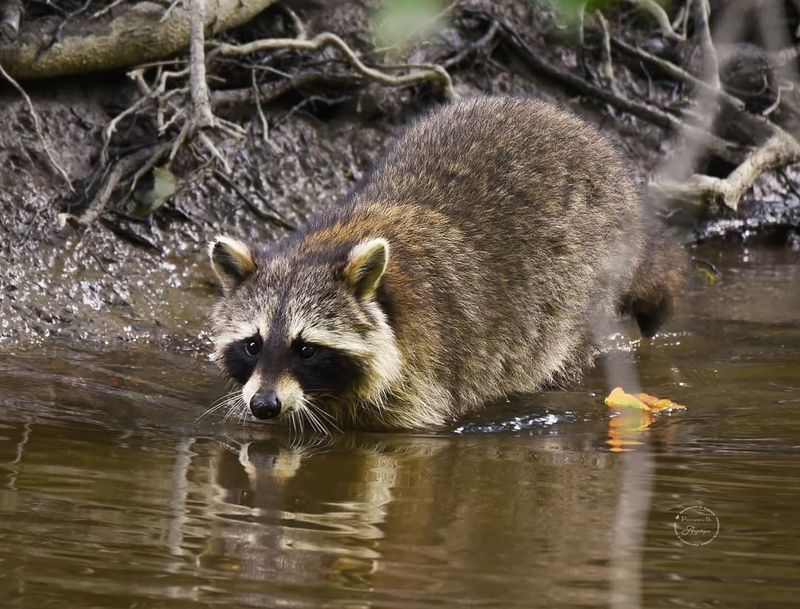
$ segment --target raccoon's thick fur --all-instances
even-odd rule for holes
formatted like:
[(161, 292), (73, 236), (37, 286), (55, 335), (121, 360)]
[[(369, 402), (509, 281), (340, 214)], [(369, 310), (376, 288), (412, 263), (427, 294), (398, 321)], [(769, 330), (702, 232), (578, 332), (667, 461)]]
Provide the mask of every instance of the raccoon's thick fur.
[(316, 427), (429, 428), (507, 394), (535, 391), (553, 383), (575, 378), (591, 360), (593, 338), (616, 312), (632, 314), (645, 335), (652, 336), (672, 310), (686, 256), (647, 215), (629, 167), (605, 137), (578, 118), (541, 101), (489, 97), (456, 103), (415, 123), (389, 150), (381, 162), (343, 202), (311, 219), (305, 229), (276, 244), (255, 247), (221, 236), (210, 245), (210, 257), (226, 294), (214, 311), (215, 356), (228, 375), (243, 386), (241, 409), (249, 408), (257, 418), (306, 419)]

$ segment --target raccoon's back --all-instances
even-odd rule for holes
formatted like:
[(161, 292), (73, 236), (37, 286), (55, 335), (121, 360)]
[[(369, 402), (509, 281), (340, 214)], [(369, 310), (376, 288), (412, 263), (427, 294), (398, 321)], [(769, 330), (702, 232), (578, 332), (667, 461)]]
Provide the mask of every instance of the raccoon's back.
[(531, 229), (554, 236), (568, 224), (572, 234), (586, 230), (585, 237), (599, 237), (604, 229), (624, 219), (626, 223), (637, 223), (639, 216), (636, 192), (624, 163), (609, 141), (592, 127), (573, 115), (541, 101), (499, 97), (485, 97), (454, 104), (420, 121), (397, 141), (362, 188), (363, 200), (380, 200), (429, 206), (451, 217), (478, 239), (483, 233), (495, 239), (498, 229), (506, 231), (508, 238), (516, 235), (527, 241), (532, 240)]

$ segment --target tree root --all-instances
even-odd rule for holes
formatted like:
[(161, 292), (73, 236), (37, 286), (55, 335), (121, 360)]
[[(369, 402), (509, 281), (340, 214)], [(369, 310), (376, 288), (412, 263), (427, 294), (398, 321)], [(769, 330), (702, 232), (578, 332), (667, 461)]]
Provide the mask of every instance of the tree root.
[[(384, 86), (396, 87), (409, 85), (424, 81), (430, 81), (437, 82), (443, 86), (449, 98), (454, 99), (458, 97), (454, 89), (450, 75), (442, 66), (431, 64), (414, 64), (415, 70), (403, 75), (395, 76), (374, 68), (367, 66), (349, 46), (338, 36), (329, 32), (324, 32), (311, 39), (264, 39), (240, 45), (234, 45), (225, 43), (217, 45), (214, 52), (226, 56), (245, 55), (265, 51), (285, 49), (316, 51), (324, 47), (330, 46), (339, 50), (353, 67), (363, 76)], [(384, 69), (394, 69), (394, 67), (384, 67)], [(399, 68), (408, 66), (396, 66)]]
[[(138, 180), (160, 162), (169, 168), (181, 149), (194, 140), (221, 169), (214, 169), (212, 174), (232, 188), (254, 214), (288, 230), (294, 227), (283, 219), (276, 210), (267, 211), (252, 202), (232, 181), (230, 164), (212, 138), (215, 132), (239, 139), (247, 137), (243, 128), (216, 115), (213, 110), (239, 104), (255, 104), (262, 127), (262, 136), (268, 144), (268, 127), (262, 106), (289, 92), (311, 84), (343, 89), (359, 88), (368, 82), (397, 87), (426, 82), (440, 83), (449, 96), (456, 97), (448, 71), (439, 65), (413, 64), (375, 68), (368, 66), (339, 36), (326, 32), (308, 40), (303, 24), (293, 12), (288, 13), (298, 37), (290, 39), (267, 39), (240, 45), (210, 43), (211, 52), (206, 53), (205, 29), (207, 5), (221, 0), (189, 0), (189, 61), (160, 62), (131, 70), (128, 75), (134, 82), (139, 94), (130, 106), (110, 120), (103, 132), (102, 162), (105, 166), (104, 180), (92, 200), (80, 216), (64, 214), (62, 220), (80, 226), (89, 225), (103, 216), (114, 192), (129, 181), (128, 193), (132, 192)], [(316, 51), (331, 46), (344, 55), (355, 74), (328, 73), (318, 70), (290, 75), (279, 81), (259, 84), (255, 76), (257, 66), (251, 66), (252, 86), (240, 89), (210, 90), (206, 73), (220, 57), (235, 56), (285, 49)], [(141, 118), (153, 125), (156, 137), (163, 138), (160, 144), (120, 158), (108, 169), (109, 150), (115, 133), (123, 122)], [(177, 3), (172, 3), (162, 17), (167, 22), (171, 17), (169, 11), (178, 12)], [(388, 74), (388, 70), (405, 69), (404, 75)]]

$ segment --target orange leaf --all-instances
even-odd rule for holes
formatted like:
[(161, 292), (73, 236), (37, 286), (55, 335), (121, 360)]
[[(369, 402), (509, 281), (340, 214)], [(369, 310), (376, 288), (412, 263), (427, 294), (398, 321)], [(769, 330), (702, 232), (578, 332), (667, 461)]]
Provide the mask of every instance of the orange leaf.
[(620, 387), (615, 387), (605, 399), (605, 404), (612, 408), (633, 408), (650, 412), (657, 412), (669, 409), (682, 410), (687, 408), (666, 398), (659, 398), (645, 393), (631, 394), (627, 393)]

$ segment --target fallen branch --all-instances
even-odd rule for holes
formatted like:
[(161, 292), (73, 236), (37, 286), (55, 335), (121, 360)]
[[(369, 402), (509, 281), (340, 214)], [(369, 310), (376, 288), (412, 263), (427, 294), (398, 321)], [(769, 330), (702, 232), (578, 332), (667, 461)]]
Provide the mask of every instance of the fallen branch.
[(41, 143), (44, 151), (51, 165), (62, 177), (71, 192), (75, 192), (68, 174), (56, 159), (43, 133), (39, 117), (30, 98), (25, 91), (19, 84), (5, 69), (0, 62), (0, 75), (8, 81), (22, 96), (32, 118), (34, 123), (34, 128)]
[(264, 39), (238, 45), (223, 43), (216, 46), (215, 53), (225, 56), (244, 55), (266, 51), (286, 49), (316, 51), (328, 46), (335, 47), (343, 54), (351, 65), (362, 75), (385, 86), (398, 87), (425, 81), (439, 82), (444, 88), (448, 96), (454, 99), (458, 97), (454, 89), (449, 73), (441, 66), (433, 64), (417, 64), (420, 68), (403, 75), (395, 76), (374, 68), (367, 66), (349, 46), (338, 36), (329, 32), (324, 32), (311, 39)]
[[(61, 39), (48, 46), (53, 32), (34, 31), (38, 22), (32, 22), (26, 31), (21, 31), (16, 44), (0, 46), (0, 61), (14, 78), (21, 79), (43, 78), (86, 73), (130, 67), (166, 57), (186, 47), (190, 39), (190, 11), (185, 7), (176, 8), (164, 19), (163, 7), (153, 2), (138, 2), (109, 21), (103, 19), (81, 20), (65, 27)], [(207, 0), (205, 26), (215, 34), (245, 23), (277, 0)]]
[(800, 162), (800, 146), (796, 140), (784, 133), (775, 135), (754, 151), (724, 179), (705, 175), (695, 174), (685, 182), (653, 182), (650, 187), (652, 193), (667, 199), (676, 199), (700, 203), (710, 200), (720, 202), (736, 212), (741, 199), (752, 186), (756, 179), (765, 172), (781, 168), (793, 163)]

